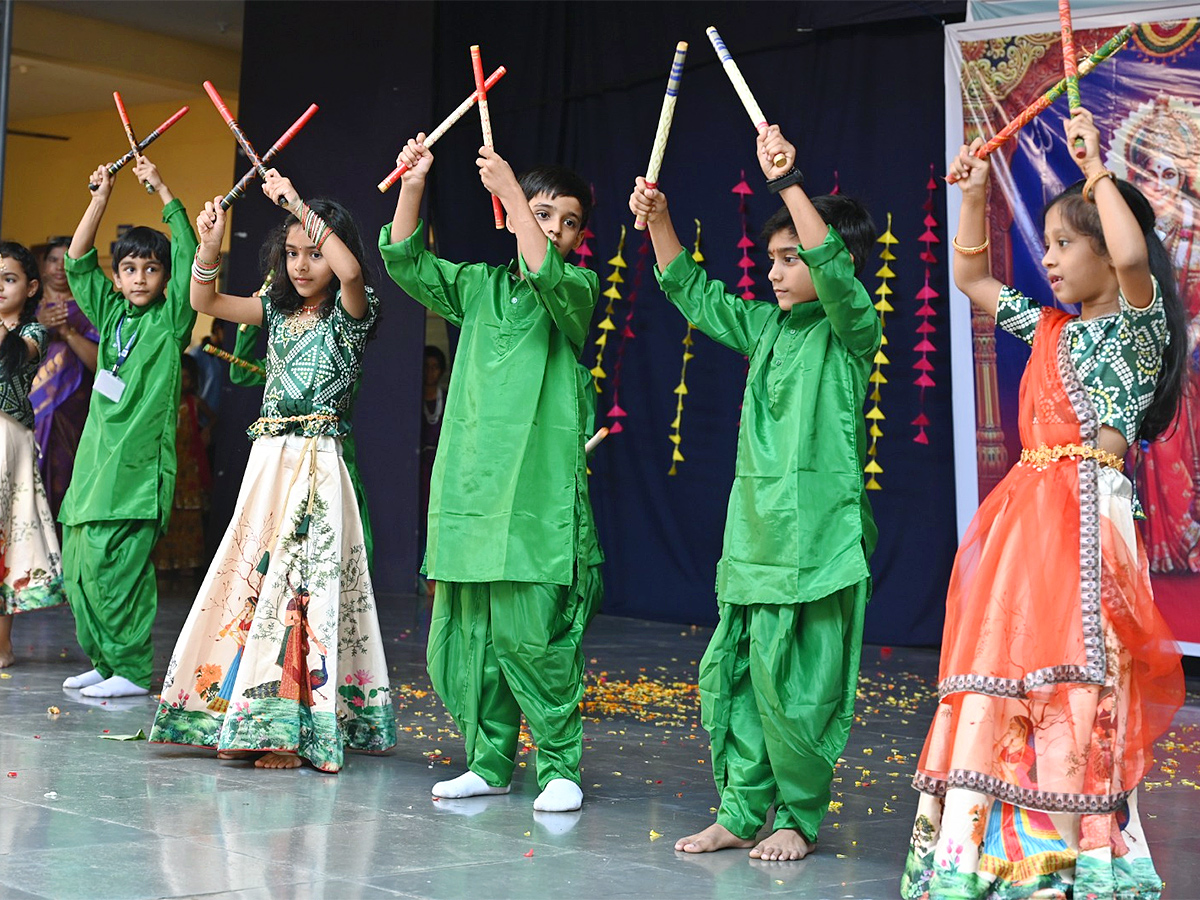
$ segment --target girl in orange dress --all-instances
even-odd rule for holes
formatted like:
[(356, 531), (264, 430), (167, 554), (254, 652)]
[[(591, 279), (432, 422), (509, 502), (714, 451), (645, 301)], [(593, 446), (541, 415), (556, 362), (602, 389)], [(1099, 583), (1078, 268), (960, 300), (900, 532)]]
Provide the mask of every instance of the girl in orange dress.
[(1135, 502), (1131, 484), (1120, 470), (1129, 443), (1162, 433), (1177, 415), (1186, 350), (1183, 313), (1167, 254), (1154, 232), (1154, 212), (1140, 192), (1102, 167), (1098, 133), (1087, 110), (1075, 109), (1067, 128), (1068, 147), (1083, 139), (1080, 167), (1086, 179), (1066, 189), (1046, 207), (1044, 265), (1056, 301), (1080, 306), (1077, 317), (1039, 304), (990, 276), (987, 255), (986, 194), (989, 165), (964, 146), (950, 167), (964, 193), (953, 269), (957, 286), (1003, 328), (1033, 345), (1020, 390), (1021, 460), (981, 504), (959, 547), (949, 588), (939, 676), (939, 702), (913, 783), (921, 793), (902, 889), (902, 896), (971, 898), (1159, 896), (1160, 886), (1137, 814), (1137, 786), (1152, 765), (1152, 748), (1183, 700), (1183, 682), (1178, 649), (1154, 606), (1145, 551), (1134, 524)]

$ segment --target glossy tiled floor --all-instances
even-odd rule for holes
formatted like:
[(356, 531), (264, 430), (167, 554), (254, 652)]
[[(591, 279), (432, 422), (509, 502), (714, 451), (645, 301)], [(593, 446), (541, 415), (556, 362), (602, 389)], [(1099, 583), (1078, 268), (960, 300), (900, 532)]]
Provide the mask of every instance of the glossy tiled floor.
[[(741, 850), (689, 857), (671, 850), (674, 839), (709, 824), (716, 799), (693, 683), (708, 631), (601, 616), (588, 634), (589, 692), (584, 768), (585, 808), (580, 814), (535, 814), (533, 772), (520, 767), (510, 796), (434, 803), (428, 793), (431, 782), (461, 771), (461, 743), (423, 675), (422, 613), (412, 597), (383, 601), (381, 614), (400, 705), (401, 743), (388, 757), (353, 756), (337, 777), (311, 771), (267, 772), (190, 749), (104, 739), (150, 729), (152, 699), (86, 704), (60, 690), (62, 678), (86, 668), (65, 609), (19, 617), (14, 631), (20, 663), (0, 674), (0, 897), (92, 900), (179, 897), (267, 898), (444, 898), (448, 900), (630, 898), (895, 898), (917, 795), (906, 785), (934, 702), (927, 686), (937, 669), (931, 652), (866, 648), (860, 689), (859, 720), (839, 771), (835, 802), (814, 855), (798, 863), (751, 862)], [(1173, 900), (1200, 896), (1196, 835), (1200, 828), (1200, 710), (1194, 690), (1162, 749), (1142, 804), (1148, 838)], [(190, 601), (186, 589), (165, 591), (155, 637), (161, 673)]]

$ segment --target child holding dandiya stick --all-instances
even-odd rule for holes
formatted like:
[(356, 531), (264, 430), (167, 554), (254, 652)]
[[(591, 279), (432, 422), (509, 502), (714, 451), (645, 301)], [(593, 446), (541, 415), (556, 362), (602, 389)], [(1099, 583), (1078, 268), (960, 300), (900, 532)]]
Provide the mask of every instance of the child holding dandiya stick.
[(271, 169), (262, 189), (274, 202), (286, 201), (289, 218), (268, 236), (264, 269), (277, 275), (260, 297), (238, 297), (215, 292), (226, 215), (217, 196), (197, 219), (201, 242), (192, 270), (191, 302), (196, 311), (268, 329), (267, 377), (261, 416), (248, 430), (253, 445), (234, 514), (181, 633), (166, 676), (151, 741), (215, 747), (222, 759), (258, 753), (257, 768), (296, 768), (305, 760), (323, 772), (340, 770), (345, 747), (380, 752), (395, 744), (395, 727), (386, 666), (355, 495), (341, 455), (341, 437), (351, 429), (346, 418), (365, 347), (378, 320), (378, 301), (365, 275), (363, 242), (348, 210), (332, 200), (301, 201), (290, 181)]
[(599, 292), (596, 273), (565, 263), (565, 256), (579, 246), (591, 206), (590, 188), (577, 174), (558, 166), (540, 166), (517, 179), (506, 161), (488, 146), (480, 148), (478, 162), (482, 184), (504, 204), (508, 229), (516, 235), (518, 258), (507, 267), (446, 262), (426, 250), (419, 208), (433, 157), (420, 134), (401, 151), (397, 163), (407, 165), (393, 221), (381, 229), (380, 246), (389, 275), (411, 296), (462, 328), (445, 406), (438, 451), (432, 472), (425, 573), (437, 582), (427, 656), (432, 685), (465, 734), (468, 772), (433, 786), (434, 795), (445, 798), (508, 793), (516, 761), (521, 713), (525, 714), (538, 747), (536, 811), (566, 812), (582, 805), (579, 766), (582, 752), (583, 632), (598, 600), (598, 573), (588, 536), (591, 518), (584, 452), (586, 370), (578, 364)]
[(1137, 786), (1153, 764), (1153, 745), (1184, 699), (1179, 650), (1154, 606), (1145, 552), (1133, 519), (1138, 507), (1121, 462), (1131, 442), (1159, 436), (1175, 419), (1186, 352), (1182, 310), (1168, 256), (1155, 232), (1155, 213), (1141, 192), (1102, 167), (1099, 134), (1088, 111), (1076, 108), (1065, 128), (1069, 145), (1082, 140), (1082, 158), (1071, 153), (1084, 177), (1052, 198), (1045, 210), (1045, 267), (1055, 301), (1080, 307), (1077, 316), (1043, 305), (990, 276), (986, 202), (990, 163), (974, 156), (982, 140), (963, 147), (950, 166), (964, 194), (954, 259), (955, 282), (977, 308), (1033, 348), (1020, 388), (1021, 460), (981, 503), (958, 551), (950, 581), (938, 684), (939, 702), (913, 781), (921, 796), (901, 889), (903, 897), (1156, 896), (1161, 889), (1138, 816)]
[(176, 475), (175, 439), (182, 353), (189, 340), (196, 316), (187, 302), (188, 266), (198, 244), (185, 210), (148, 157), (138, 156), (133, 172), (140, 183), (152, 185), (163, 203), (162, 216), (172, 236), (141, 225), (121, 234), (113, 248), (111, 279), (99, 269), (94, 242), (113, 188), (113, 176), (101, 165), (89, 181), (97, 186), (73, 236), (65, 262), (69, 286), (80, 308), (99, 333), (97, 372), (87, 417), (75, 459), (74, 475), (58, 516), (64, 527), (63, 571), (80, 645), (94, 664), (91, 670), (64, 680), (64, 687), (92, 697), (138, 696), (149, 693), (153, 664), (151, 632), (157, 608), (157, 583), (149, 555), (169, 523)]
[(11, 636), (13, 614), (59, 605), (65, 602), (59, 546), (50, 509), (37, 466), (38, 451), (33, 432), (35, 417), (28, 395), (48, 341), (48, 330), (36, 320), (36, 312), (43, 293), (36, 258), (21, 244), (0, 241), (0, 487), (0, 669), (14, 664)]
[[(757, 860), (797, 860), (811, 852), (829, 805), (834, 765), (846, 744), (853, 716), (865, 609), (871, 588), (868, 560), (878, 536), (862, 479), (866, 442), (863, 408), (875, 352), (880, 348), (883, 327), (859, 278), (877, 234), (866, 208), (844, 195), (808, 198), (794, 164), (795, 148), (770, 124), (757, 138), (757, 156), (769, 189), (785, 202), (763, 229), (777, 304), (747, 303), (710, 279), (679, 243), (662, 190), (648, 189), (640, 176), (629, 201), (632, 212), (647, 221), (663, 293), (701, 332), (750, 359), (738, 441), (736, 473), (727, 515), (722, 556), (717, 568), (719, 623), (700, 664), (699, 681), (703, 723), (711, 738), (713, 773), (722, 800), (714, 825), (677, 841), (674, 848), (687, 854), (746, 847)], [(773, 804), (775, 832), (760, 840), (756, 837)]]

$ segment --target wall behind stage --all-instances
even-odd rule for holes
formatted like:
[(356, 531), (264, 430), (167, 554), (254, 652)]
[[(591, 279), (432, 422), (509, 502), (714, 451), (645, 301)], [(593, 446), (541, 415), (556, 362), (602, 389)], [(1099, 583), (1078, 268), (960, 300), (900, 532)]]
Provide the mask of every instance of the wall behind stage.
[[(626, 201), (634, 178), (646, 165), (675, 41), (692, 45), (661, 179), (683, 242), (690, 246), (699, 217), (708, 273), (731, 284), (739, 277), (741, 225), (732, 188), (744, 173), (753, 190), (747, 212), (757, 296), (771, 298), (758, 228), (779, 204), (766, 191), (754, 155), (754, 132), (704, 34), (706, 25), (717, 26), (766, 112), (799, 145), (799, 160), (814, 194), (838, 186), (865, 201), (882, 228), (890, 211), (897, 244), (883, 396), (882, 490), (871, 494), (881, 534), (873, 562), (877, 590), (868, 617), (867, 639), (892, 643), (936, 643), (955, 541), (947, 353), (935, 335), (935, 387), (926, 393), (929, 445), (912, 443), (917, 412), (915, 294), (923, 285), (924, 265), (918, 261), (930, 164), (942, 171), (941, 22), (929, 10), (961, 14), (958, 4), (905, 3), (704, 5), (677, 3), (459, 3), (438, 5), (341, 3), (317, 24), (274, 16), (275, 4), (247, 4), (241, 120), (255, 141), (266, 144), (312, 99), (324, 109), (282, 160), (305, 194), (321, 191), (343, 197), (374, 223), (390, 214), (394, 194), (381, 200), (375, 188), (403, 139), (436, 123), (472, 90), (468, 45), (481, 43), (486, 69), (504, 64), (509, 72), (489, 96), (497, 148), (519, 171), (543, 160), (571, 165), (593, 184), (597, 201), (589, 244), (604, 288), (622, 225), (633, 225)], [(605, 612), (702, 624), (715, 620), (714, 578), (734, 460), (745, 360), (699, 335), (692, 350), (678, 474), (667, 475), (685, 322), (656, 289), (652, 256), (640, 256), (641, 235), (628, 228), (618, 316), (623, 322), (636, 283), (633, 329), (621, 362), (622, 432), (604, 443), (593, 460), (592, 493), (607, 560)], [(415, 478), (402, 464), (415, 450), (419, 361), (418, 308), (389, 289), (383, 336), (367, 353), (368, 377), (357, 414), (363, 468), (374, 512), (377, 562), (389, 566), (377, 579), (385, 590), (406, 589)], [(437, 145), (426, 210), (442, 257), (505, 264), (514, 253), (512, 236), (492, 228), (489, 201), (474, 172), (479, 122), (472, 114)], [(276, 214), (255, 199), (237, 222), (256, 240)], [(607, 345), (600, 413), (610, 410), (619, 330)], [(947, 261), (939, 246), (933, 286), (945, 297)], [(863, 276), (874, 292), (879, 261), (873, 257)], [(933, 215), (944, 222), (944, 191), (938, 190)], [(322, 48), (295, 65), (296, 47)], [(935, 325), (944, 326), (945, 302), (937, 299)], [(237, 271), (251, 281), (248, 258), (242, 254)], [(583, 361), (593, 366), (596, 350), (590, 340)]]
[[(417, 569), (416, 544), (419, 396), (425, 311), (405, 297), (385, 275), (375, 246), (381, 225), (391, 219), (395, 193), (382, 197), (374, 186), (394, 163), (401, 123), (428, 121), (433, 93), (430, 42), (433, 9), (425, 4), (347, 2), (331, 5), (246, 3), (238, 121), (261, 154), (313, 102), (321, 110), (278, 158), (278, 166), (305, 198), (324, 196), (338, 199), (354, 212), (364, 237), (383, 309), (376, 339), (368, 346), (354, 424), (359, 462), (368, 496), (375, 541), (374, 580), (380, 593), (412, 592)], [(262, 390), (227, 387), (220, 414), (227, 424), (218, 443), (212, 519), (221, 528), (229, 520), (250, 448), (242, 429), (256, 418)], [(284, 216), (255, 188), (235, 208), (227, 290), (247, 295), (260, 285), (258, 254), (264, 235)], [(230, 165), (226, 189), (233, 184), (235, 143), (225, 128)], [(201, 111), (224, 128), (208, 100)], [(236, 160), (237, 177), (249, 167), (240, 154)]]

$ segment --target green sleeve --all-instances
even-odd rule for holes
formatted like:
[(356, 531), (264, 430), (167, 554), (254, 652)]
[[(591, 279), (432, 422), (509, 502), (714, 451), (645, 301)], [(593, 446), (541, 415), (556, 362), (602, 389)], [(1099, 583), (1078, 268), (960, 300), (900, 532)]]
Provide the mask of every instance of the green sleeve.
[(97, 261), (99, 257), (94, 247), (78, 259), (64, 257), (65, 268), (72, 294), (82, 312), (99, 332), (105, 311), (115, 303), (123, 303), (124, 299), (116, 290), (110, 278), (100, 271)]
[(171, 230), (171, 277), (164, 293), (176, 334), (181, 340), (189, 336), (195, 323), (196, 315), (190, 304), (191, 265), (198, 247), (198, 240), (182, 202), (177, 197), (163, 207), (162, 220)]
[(390, 243), (390, 224), (384, 224), (379, 237), (379, 246), (388, 274), (403, 290), (420, 303), (459, 327), (463, 324), (466, 308), (482, 284), (488, 267), (480, 264), (472, 265), (448, 262), (437, 257), (425, 248), (424, 224), (421, 220), (411, 236), (398, 242)]
[[(256, 348), (258, 336), (261, 330), (260, 326), (242, 325), (237, 329), (233, 355), (249, 363), (256, 365), (265, 370), (265, 360), (256, 358), (254, 352)], [(253, 372), (235, 364), (230, 364), (230, 380), (234, 385), (250, 387), (265, 385), (265, 375)]]
[(873, 355), (881, 346), (882, 326), (873, 304), (864, 286), (855, 276), (853, 259), (837, 232), (830, 226), (822, 244), (809, 250), (798, 248), (798, 256), (808, 266), (818, 299), (825, 311), (834, 333), (845, 347), (855, 356)]
[(547, 238), (547, 252), (542, 264), (536, 273), (529, 270), (523, 257), (519, 257), (520, 271), (550, 316), (555, 325), (567, 337), (577, 354), (581, 353), (587, 338), (592, 316), (599, 294), (599, 280), (595, 272), (567, 264)]
[(764, 327), (778, 308), (771, 304), (744, 300), (728, 292), (722, 282), (708, 279), (704, 271), (685, 250), (681, 250), (664, 271), (654, 270), (666, 298), (683, 313), (687, 320), (712, 339), (746, 356), (750, 355)]

